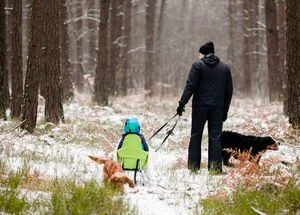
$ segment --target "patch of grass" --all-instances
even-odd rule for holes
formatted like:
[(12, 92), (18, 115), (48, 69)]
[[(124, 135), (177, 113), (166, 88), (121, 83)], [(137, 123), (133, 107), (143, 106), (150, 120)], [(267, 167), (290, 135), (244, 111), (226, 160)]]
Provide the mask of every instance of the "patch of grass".
[(22, 178), (25, 173), (26, 170), (21, 170), (14, 173), (10, 173), (7, 178), (0, 181), (0, 185), (5, 187), (6, 188), (0, 189), (0, 211), (13, 214), (17, 214), (24, 213), (29, 210), (29, 204), (25, 197), (20, 195), (21, 189), (20, 191), (20, 187), (22, 180)]
[(4, 133), (2, 132), (7, 133), (13, 131), (17, 126), (18, 128), (18, 124), (19, 126), (21, 122), (19, 120), (15, 119), (8, 118), (8, 120), (6, 121), (0, 121), (0, 133)]
[(0, 162), (0, 180), (2, 178), (5, 173), (6, 168), (5, 170), (5, 164), (1, 159)]
[(41, 153), (38, 152), (33, 150), (25, 150), (27, 151), (22, 151), (18, 156), (25, 160), (26, 161), (42, 161), (46, 160), (47, 157)]
[(267, 214), (296, 214), (300, 212), (300, 187), (295, 180), (291, 180), (286, 187), (280, 188), (272, 184), (264, 185), (261, 189), (257, 190), (248, 190), (244, 187), (240, 188), (231, 196), (223, 198), (209, 198), (201, 201), (200, 203), (203, 207), (203, 214), (257, 214), (256, 210), (260, 211)]
[(51, 200), (53, 208), (53, 214), (136, 214), (135, 209), (131, 209), (124, 201), (121, 196), (117, 196), (121, 193), (109, 185), (101, 186), (94, 181), (81, 185), (76, 185), (74, 182), (68, 185), (63, 187), (58, 183), (55, 187), (52, 196)]
[(29, 173), (29, 172), (25, 175), (24, 175), (21, 186), (26, 189), (32, 191), (38, 191), (47, 192), (51, 192), (53, 187), (53, 181), (51, 178), (47, 178), (43, 177), (37, 172)]
[(50, 133), (52, 129), (56, 127), (56, 125), (52, 123), (43, 121), (42, 122), (38, 122), (40, 123), (36, 126), (36, 128), (34, 132), (37, 135), (44, 135)]
[[(85, 184), (79, 185), (73, 180), (50, 180), (41, 180), (38, 173), (29, 173), (29, 169), (24, 164), (24, 167), (16, 172), (6, 173), (1, 173), (0, 182), (0, 213), (17, 214), (28, 214), (32, 213), (37, 214), (137, 214), (136, 209), (129, 206), (124, 200), (120, 191), (108, 184), (100, 185), (96, 181), (86, 182)], [(32, 199), (31, 194), (34, 196), (39, 195), (39, 197)], [(43, 194), (40, 196), (37, 191), (42, 191)]]
[(59, 163), (70, 164), (74, 163), (74, 156), (70, 154), (68, 154), (63, 151), (64, 152), (59, 152), (52, 156), (49, 156), (49, 155), (45, 153), (46, 154), (36, 151), (33, 149), (34, 150), (29, 150), (23, 151), (15, 155), (21, 158), (26, 162), (38, 162), (40, 161), (46, 163), (54, 162)]

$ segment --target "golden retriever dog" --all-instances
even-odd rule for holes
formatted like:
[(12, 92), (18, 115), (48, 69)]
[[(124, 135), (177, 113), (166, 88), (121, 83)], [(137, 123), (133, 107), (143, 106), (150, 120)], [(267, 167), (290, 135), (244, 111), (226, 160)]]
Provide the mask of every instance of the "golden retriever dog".
[(125, 174), (120, 164), (116, 161), (105, 159), (95, 156), (90, 156), (89, 154), (89, 158), (99, 164), (104, 164), (104, 170), (103, 168), (104, 175), (104, 179), (113, 184), (118, 188), (121, 190), (124, 190), (124, 184), (128, 183), (127, 184), (132, 188), (135, 186), (134, 182)]

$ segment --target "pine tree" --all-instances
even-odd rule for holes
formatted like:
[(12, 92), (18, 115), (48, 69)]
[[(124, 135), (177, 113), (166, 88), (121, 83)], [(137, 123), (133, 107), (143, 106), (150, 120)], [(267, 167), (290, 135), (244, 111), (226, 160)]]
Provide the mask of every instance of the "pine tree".
[(5, 34), (6, 30), (5, 25), (5, 20), (4, 1), (2, 0), (0, 2), (0, 119), (5, 119), (6, 121), (6, 105), (5, 103), (6, 99), (5, 80), (5, 76), (7, 75), (5, 70)]
[(276, 0), (266, 0), (265, 3), (266, 19), (267, 41), (268, 68), (268, 72), (269, 94), (269, 98), (271, 102), (276, 101), (281, 101), (283, 97), (283, 90), (282, 77), (283, 73), (279, 69), (279, 64), (280, 60), (279, 53), (279, 35), (277, 21), (277, 9)]
[(47, 1), (45, 2), (47, 9), (44, 15), (49, 20), (46, 22), (44, 22), (46, 32), (48, 32), (45, 39), (45, 46), (46, 52), (44, 62), (51, 62), (51, 64), (47, 63), (45, 66), (46, 87), (45, 108), (45, 117), (46, 121), (51, 122), (57, 125), (60, 121), (64, 121), (63, 109), (62, 102), (62, 90), (60, 68), (59, 33), (59, 28), (60, 24), (59, 17), (60, 19), (59, 13), (61, 5), (60, 4), (60, 0), (53, 0), (51, 1)]
[(74, 97), (73, 89), (73, 85), (71, 79), (71, 66), (69, 58), (70, 45), (69, 41), (67, 24), (65, 24), (67, 20), (67, 13), (66, 0), (61, 0), (60, 7), (60, 59), (60, 68), (62, 79), (62, 85), (63, 93), (62, 97), (63, 101), (67, 101), (73, 99)]
[(23, 90), (23, 80), (22, 53), (22, 1), (17, 0), (13, 0), (12, 15), (12, 75), (11, 77), (12, 81), (11, 90), (12, 94), (11, 95), (11, 117), (14, 118), (19, 118), (21, 113), (21, 109)]
[(154, 90), (154, 71), (155, 73), (154, 66), (154, 59), (155, 53), (154, 45), (155, 25), (155, 18), (156, 0), (147, 0), (146, 15), (146, 35), (145, 42), (146, 46), (145, 55), (145, 73), (144, 75), (145, 79), (145, 83), (144, 88), (147, 92), (149, 96), (153, 96)]
[(299, 62), (300, 56), (300, 24), (299, 19), (300, 21), (300, 2), (297, 0), (288, 0), (287, 3), (287, 62), (288, 84), (288, 111), (289, 121), (295, 129), (300, 129), (300, 71), (300, 60)]
[(109, 85), (108, 74), (109, 71), (108, 66), (108, 32), (109, 10), (109, 5), (110, 1), (108, 0), (101, 0), (100, 3), (100, 17), (99, 30), (100, 28), (99, 36), (99, 40), (98, 61), (97, 65), (95, 78), (94, 83), (94, 98), (95, 102), (99, 105), (107, 105), (108, 103), (108, 89)]
[(45, 6), (45, 0), (32, 0), (32, 12), (30, 23), (29, 43), (28, 48), (28, 55), (26, 75), (24, 93), (22, 104), (22, 122), (21, 128), (25, 129), (32, 133), (36, 125), (37, 118), (38, 96), (39, 83), (40, 73), (43, 69), (41, 65), (42, 57), (41, 52), (44, 48), (43, 40), (41, 39), (45, 36), (43, 31), (40, 30), (43, 29), (43, 15), (47, 9)]

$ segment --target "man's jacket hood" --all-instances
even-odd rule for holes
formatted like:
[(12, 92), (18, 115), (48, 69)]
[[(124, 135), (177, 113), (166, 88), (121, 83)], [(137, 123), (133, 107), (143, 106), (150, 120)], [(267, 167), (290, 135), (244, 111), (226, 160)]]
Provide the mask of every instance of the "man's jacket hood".
[(209, 55), (206, 55), (202, 58), (201, 59), (203, 62), (209, 66), (212, 66), (216, 64), (220, 61), (219, 57), (215, 56), (217, 55), (211, 54), (207, 54)]

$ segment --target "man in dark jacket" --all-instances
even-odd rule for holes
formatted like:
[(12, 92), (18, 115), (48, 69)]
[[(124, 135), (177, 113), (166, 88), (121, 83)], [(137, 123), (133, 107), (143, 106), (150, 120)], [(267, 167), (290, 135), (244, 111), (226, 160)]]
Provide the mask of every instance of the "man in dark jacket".
[(201, 143), (203, 131), (206, 121), (208, 121), (208, 133), (209, 137), (208, 150), (208, 170), (218, 173), (222, 173), (222, 152), (220, 138), (222, 131), (222, 126), (226, 119), (230, 104), (233, 90), (231, 74), (229, 66), (222, 62), (214, 53), (214, 45), (211, 41), (200, 47), (199, 52), (199, 60), (193, 63), (182, 95), (176, 112), (181, 116), (185, 106), (193, 94), (192, 107), (192, 124), (191, 135), (188, 154), (188, 168), (191, 170), (196, 171), (200, 169), (201, 154)]

